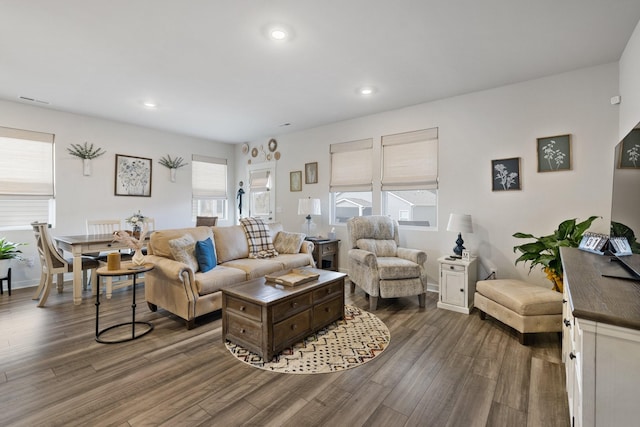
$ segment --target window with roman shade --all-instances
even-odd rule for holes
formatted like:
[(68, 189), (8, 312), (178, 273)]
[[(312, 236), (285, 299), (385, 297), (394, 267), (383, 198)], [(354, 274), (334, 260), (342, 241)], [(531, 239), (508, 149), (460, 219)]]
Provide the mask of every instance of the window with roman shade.
[(438, 128), (421, 130), (384, 136), (381, 140), (382, 176), (381, 180), (382, 202), (383, 214), (398, 220), (399, 224), (427, 227), (437, 227), (438, 154)]
[(192, 155), (192, 216), (194, 221), (197, 216), (218, 216), (219, 220), (226, 220), (226, 207), (228, 195), (227, 192), (227, 160), (223, 159), (199, 155)]
[(55, 219), (55, 212), (54, 199), (55, 195), (54, 180), (54, 134), (0, 127), (0, 184), (0, 230), (25, 229), (30, 228), (30, 223), (35, 221), (53, 223)]
[(331, 169), (330, 176), (331, 208), (331, 223), (345, 223), (350, 217), (372, 215), (373, 211), (373, 184), (373, 139), (368, 139), (332, 144), (330, 146)]

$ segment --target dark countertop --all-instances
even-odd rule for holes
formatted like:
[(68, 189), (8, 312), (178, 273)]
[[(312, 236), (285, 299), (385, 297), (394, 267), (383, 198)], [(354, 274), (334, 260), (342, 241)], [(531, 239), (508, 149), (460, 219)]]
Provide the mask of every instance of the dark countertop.
[(568, 288), (568, 293), (575, 317), (632, 329), (640, 330), (640, 281), (605, 277), (601, 275), (601, 271), (605, 271), (611, 266), (610, 257), (582, 251), (576, 248), (570, 248), (562, 247), (561, 252), (564, 274), (564, 286)]

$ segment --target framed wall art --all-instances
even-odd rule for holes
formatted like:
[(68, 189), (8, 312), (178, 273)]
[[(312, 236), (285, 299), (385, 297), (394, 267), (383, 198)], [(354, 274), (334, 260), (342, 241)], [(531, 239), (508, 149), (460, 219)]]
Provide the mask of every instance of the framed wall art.
[(633, 129), (622, 141), (619, 156), (620, 161), (618, 168), (640, 169), (640, 129)]
[(291, 192), (295, 192), (302, 191), (302, 171), (292, 171), (294, 172), (290, 172), (290, 190)]
[(492, 183), (492, 191), (500, 191), (521, 190), (520, 174), (520, 157), (512, 158), (493, 160), (491, 161)]
[(545, 172), (556, 171), (571, 170), (571, 134), (550, 137), (538, 138), (537, 143), (538, 172)]
[(116, 154), (115, 171), (115, 196), (128, 196), (151, 197), (152, 159)]
[(317, 172), (318, 164), (317, 162), (314, 162), (310, 163), (306, 163), (305, 166), (305, 184), (314, 184), (318, 182), (318, 176)]

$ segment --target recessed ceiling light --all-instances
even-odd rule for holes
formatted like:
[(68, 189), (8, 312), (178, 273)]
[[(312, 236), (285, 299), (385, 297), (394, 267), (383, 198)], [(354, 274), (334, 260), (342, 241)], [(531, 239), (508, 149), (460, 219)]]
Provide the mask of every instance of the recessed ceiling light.
[(143, 104), (146, 108), (154, 109), (157, 108), (157, 104), (154, 102), (150, 101), (147, 101), (143, 102)]
[(377, 92), (377, 88), (376, 88), (372, 86), (365, 86), (358, 89), (358, 92), (360, 95), (367, 96), (371, 95)]
[(262, 27), (262, 34), (268, 39), (275, 42), (288, 42), (294, 38), (294, 32), (292, 28), (288, 25), (279, 23), (269, 24)]
[(270, 31), (270, 35), (272, 39), (280, 41), (286, 39), (288, 35), (286, 31), (284, 29), (280, 28), (275, 28)]

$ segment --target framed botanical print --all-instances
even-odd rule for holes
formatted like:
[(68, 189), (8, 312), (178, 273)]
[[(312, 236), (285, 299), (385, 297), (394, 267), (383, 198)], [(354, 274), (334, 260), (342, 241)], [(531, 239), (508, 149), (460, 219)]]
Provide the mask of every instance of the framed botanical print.
[(545, 172), (556, 171), (571, 170), (571, 134), (550, 137), (538, 138), (537, 143), (538, 172)]
[(115, 196), (128, 196), (151, 197), (151, 192), (152, 164), (152, 159), (116, 154), (115, 173)]
[(492, 191), (500, 191), (519, 190), (521, 189), (520, 176), (520, 157), (516, 158), (512, 158), (492, 160)]
[(305, 166), (305, 184), (314, 184), (318, 182), (318, 177), (317, 173), (318, 165), (317, 161), (312, 163), (306, 163)]
[(640, 129), (633, 129), (622, 141), (619, 156), (619, 163), (618, 168), (640, 169)]
[(290, 172), (290, 190), (291, 192), (295, 192), (302, 191), (302, 171), (292, 171), (294, 172)]

